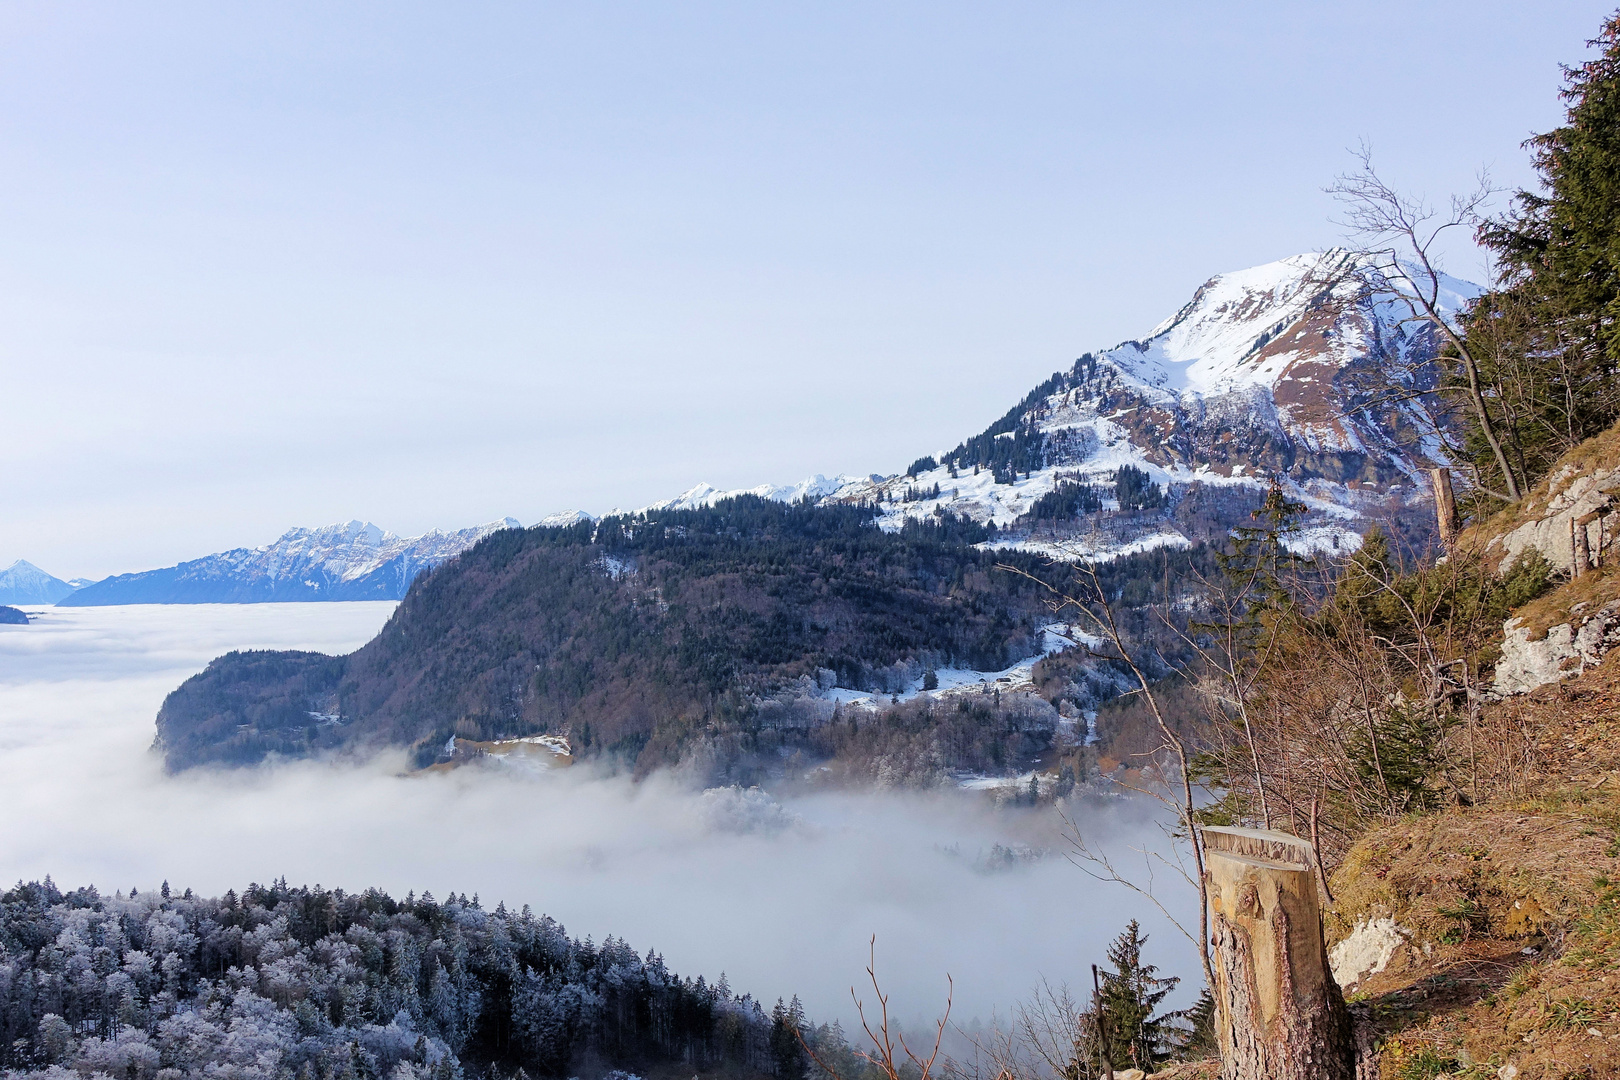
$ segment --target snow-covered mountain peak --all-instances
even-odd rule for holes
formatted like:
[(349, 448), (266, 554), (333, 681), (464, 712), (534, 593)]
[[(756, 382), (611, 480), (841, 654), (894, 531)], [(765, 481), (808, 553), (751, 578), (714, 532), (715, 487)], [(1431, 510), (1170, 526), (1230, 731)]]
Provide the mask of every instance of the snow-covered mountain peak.
[[(584, 522), (593, 522), (597, 519), (587, 512), (571, 509), (547, 515), (539, 520), (536, 525), (543, 528), (559, 528), (572, 526)], [(512, 527), (518, 527), (514, 519), (506, 519), (513, 522)]]
[[(1101, 358), (1147, 388), (1174, 393), (1221, 394), (1249, 386), (1273, 387), (1301, 361), (1345, 363), (1365, 353), (1370, 343), (1365, 326), (1345, 325), (1348, 313), (1360, 309), (1383, 331), (1398, 333), (1411, 328), (1411, 308), (1400, 298), (1412, 292), (1411, 278), (1382, 273), (1372, 258), (1337, 250), (1298, 255), (1248, 269), (1217, 275), (1198, 289), (1191, 301), (1143, 340), (1126, 342), (1102, 353)], [(1455, 316), (1481, 291), (1475, 285), (1442, 275), (1438, 306), (1448, 316)]]
[[(999, 527), (997, 545), (1030, 544), (1052, 552), (1082, 550), (1093, 556), (1189, 542), (1247, 522), (1248, 508), (1273, 476), (1313, 511), (1310, 543), (1329, 548), (1355, 545), (1366, 523), (1400, 514), (1428, 497), (1425, 469), (1446, 459), (1429, 398), (1438, 346), (1436, 329), (1414, 315), (1412, 279), (1365, 256), (1334, 250), (1298, 255), (1214, 277), (1146, 337), (1082, 356), (1069, 370), (1057, 372), (987, 430), (944, 453), (922, 457), (904, 476), (814, 476), (798, 484), (723, 491), (704, 483), (646, 510), (695, 508), (737, 495), (878, 505), (883, 528), (946, 511)], [(1441, 275), (1437, 307), (1449, 322), (1481, 292), (1477, 285)], [(1122, 508), (1114, 486), (1127, 465), (1161, 493)], [(1068, 547), (1032, 537), (1062, 534)]]
[(0, 572), (0, 604), (53, 604), (63, 597), (72, 594), (77, 586), (61, 580), (27, 561), (20, 558)]
[(313, 535), (318, 536), (324, 539), (329, 536), (335, 539), (341, 538), (342, 542), (373, 547), (379, 546), (392, 535), (372, 523), (358, 520), (351, 520), (345, 523), (330, 525), (314, 531)]

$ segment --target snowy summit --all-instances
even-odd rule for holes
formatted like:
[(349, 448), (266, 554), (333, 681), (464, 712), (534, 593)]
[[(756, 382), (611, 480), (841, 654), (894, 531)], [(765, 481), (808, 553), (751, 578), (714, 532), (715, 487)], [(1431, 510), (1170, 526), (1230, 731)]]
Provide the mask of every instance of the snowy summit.
[[(1363, 257), (1335, 250), (1301, 255), (1214, 277), (1146, 337), (1083, 354), (1068, 371), (1056, 373), (983, 433), (940, 456), (922, 456), (905, 474), (807, 479), (799, 484), (721, 491), (704, 484), (645, 510), (687, 509), (745, 493), (773, 499), (877, 503), (886, 529), (940, 512), (960, 514), (1005, 530), (999, 545), (1033, 546), (1061, 555), (1103, 557), (1165, 544), (1182, 546), (1242, 520), (1258, 494), (1275, 476), (1313, 512), (1300, 544), (1331, 550), (1356, 543), (1367, 524), (1397, 516), (1430, 498), (1425, 470), (1446, 460), (1425, 390), (1432, 389), (1438, 344), (1433, 327), (1413, 317), (1410, 282), (1385, 276)], [(1097, 509), (1116, 516), (1121, 509), (1113, 489), (1122, 469), (1138, 470), (1163, 495), (1162, 514), (1090, 520), (1090, 528), (1052, 539), (1053, 504), (1095, 498)], [(1449, 319), (1482, 292), (1477, 285), (1441, 275), (1439, 307)], [(1185, 499), (1193, 491), (1206, 492), (1194, 522)], [(1403, 394), (1387, 394), (1392, 377)]]

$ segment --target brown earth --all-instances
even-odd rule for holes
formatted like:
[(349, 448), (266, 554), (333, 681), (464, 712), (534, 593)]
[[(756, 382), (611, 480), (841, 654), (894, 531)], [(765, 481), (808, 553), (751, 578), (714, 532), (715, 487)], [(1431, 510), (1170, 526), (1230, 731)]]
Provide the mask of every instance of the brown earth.
[(1351, 1001), (1382, 1039), (1381, 1074), (1384, 1078), (1493, 1077), (1507, 1064), (1522, 1078), (1620, 1077), (1620, 807), (1620, 651), (1583, 676), (1489, 708), (1529, 712), (1539, 744), (1516, 791), (1469, 808), (1454, 808), (1376, 830), (1358, 841), (1332, 879), (1336, 902), (1327, 916), (1330, 942), (1342, 939), (1359, 922), (1388, 915), (1411, 936), (1387, 969), (1350, 988)]

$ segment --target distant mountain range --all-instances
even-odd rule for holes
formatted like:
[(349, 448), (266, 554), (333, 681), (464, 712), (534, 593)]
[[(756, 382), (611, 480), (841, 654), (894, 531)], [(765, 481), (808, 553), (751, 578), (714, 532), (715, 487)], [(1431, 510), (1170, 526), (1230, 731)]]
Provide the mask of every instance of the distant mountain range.
[(114, 576), (58, 596), (58, 606), (197, 603), (247, 603), (281, 601), (400, 600), (417, 575), (450, 559), (497, 530), (521, 527), (516, 519), (508, 519), (447, 533), (433, 530), (416, 537), (401, 538), (368, 522), (354, 521), (313, 529), (293, 528), (267, 547), (235, 549), (156, 570)]
[[(987, 546), (1096, 558), (1217, 538), (1246, 518), (1273, 476), (1310, 509), (1299, 545), (1327, 551), (1354, 548), (1368, 525), (1404, 521), (1420, 534), (1430, 493), (1425, 469), (1445, 462), (1431, 390), (1437, 343), (1431, 327), (1411, 321), (1401, 283), (1383, 279), (1355, 255), (1330, 250), (1213, 277), (1174, 315), (1140, 339), (1088, 353), (1038, 386), (986, 430), (950, 449), (920, 456), (905, 473), (807, 478), (799, 483), (723, 491), (705, 483), (639, 512), (697, 509), (743, 494), (779, 502), (877, 506), (881, 528), (948, 512), (997, 529)], [(400, 599), (417, 574), (452, 557), (497, 529), (519, 526), (507, 519), (469, 529), (402, 539), (360, 521), (291, 531), (267, 547), (234, 549), (162, 569), (112, 577), (96, 583), (64, 582), (20, 561), (0, 575), (0, 603), (106, 604)], [(1124, 469), (1140, 471), (1149, 498), (1122, 514), (1116, 482)], [(1443, 278), (1440, 308), (1455, 315), (1481, 290), (1468, 282)], [(537, 524), (553, 528), (596, 518), (575, 509), (546, 517)]]
[(30, 605), (48, 605), (57, 603), (74, 593), (76, 588), (89, 583), (80, 581), (70, 582), (57, 578), (24, 560), (18, 560), (0, 572), (0, 604), (7, 605), (25, 604)]

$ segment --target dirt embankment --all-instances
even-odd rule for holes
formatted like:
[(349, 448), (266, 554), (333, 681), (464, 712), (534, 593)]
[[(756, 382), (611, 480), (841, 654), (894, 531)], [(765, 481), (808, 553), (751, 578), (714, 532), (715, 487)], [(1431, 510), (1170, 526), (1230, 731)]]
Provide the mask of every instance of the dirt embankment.
[(1373, 831), (1358, 841), (1334, 876), (1328, 929), (1336, 966), (1353, 1004), (1385, 1039), (1380, 1068), (1386, 1078), (1473, 1077), (1620, 1077), (1620, 650), (1580, 676), (1489, 707), (1520, 711), (1538, 740), (1513, 791)]

